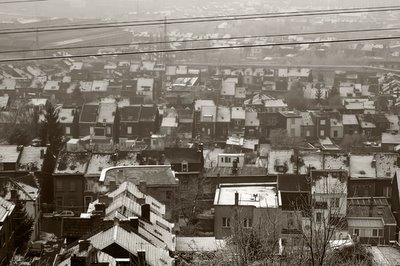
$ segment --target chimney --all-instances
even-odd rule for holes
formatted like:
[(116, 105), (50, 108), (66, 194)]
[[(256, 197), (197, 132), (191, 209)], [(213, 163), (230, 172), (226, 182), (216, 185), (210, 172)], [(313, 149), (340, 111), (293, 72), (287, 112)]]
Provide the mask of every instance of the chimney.
[(235, 206), (238, 206), (239, 204), (239, 194), (236, 190), (235, 195)]
[[(109, 192), (111, 192), (117, 189), (116, 181), (110, 181), (109, 184)], [(119, 171), (118, 174), (120, 173)]]
[(118, 169), (117, 172), (118, 180), (124, 180), (124, 173), (123, 169)]
[(139, 190), (144, 194), (148, 193), (147, 192), (147, 188), (146, 181), (140, 180), (139, 186)]
[(373, 217), (374, 200), (374, 198), (372, 197), (370, 198), (369, 207), (369, 217)]
[(129, 219), (129, 223), (132, 228), (135, 232), (137, 232), (139, 227), (139, 218), (137, 217), (130, 217)]
[(232, 174), (237, 175), (238, 169), (238, 159), (237, 159), (233, 160)]
[(150, 221), (150, 206), (149, 204), (145, 204), (141, 206), (141, 215), (143, 220)]
[(143, 198), (137, 198), (137, 200), (136, 200), (138, 204), (143, 205), (146, 203), (144, 196)]
[(41, 149), (40, 152), (40, 159), (44, 159), (44, 155), (45, 155), (44, 149)]
[(87, 265), (86, 257), (76, 256), (78, 255), (74, 254), (73, 255), (71, 258), (71, 260), (70, 265), (73, 266), (83, 266)]
[(89, 249), (90, 245), (90, 240), (80, 240), (79, 243), (79, 252), (87, 251)]
[(106, 208), (107, 207), (108, 207), (110, 200), (110, 198), (106, 195), (102, 194), (104, 195), (99, 195), (99, 196), (98, 200), (100, 204), (104, 204)]
[(18, 198), (18, 191), (16, 189), (12, 189), (10, 190), (11, 196), (11, 200), (12, 202), (16, 202)]
[(371, 162), (371, 168), (376, 168), (376, 159), (374, 158)]
[(146, 266), (145, 250), (139, 250), (137, 251), (138, 261), (138, 266)]

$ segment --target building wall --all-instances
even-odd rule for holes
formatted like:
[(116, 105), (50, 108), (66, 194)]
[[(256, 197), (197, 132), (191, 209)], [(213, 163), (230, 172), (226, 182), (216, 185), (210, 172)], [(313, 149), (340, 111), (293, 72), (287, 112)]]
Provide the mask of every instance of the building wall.
[(72, 210), (78, 214), (84, 210), (83, 194), (84, 184), (84, 179), (83, 175), (53, 175), (54, 183), (54, 196), (56, 208), (58, 211), (67, 210)]
[(287, 118), (286, 123), (286, 127), (287, 133), (289, 136), (296, 137), (300, 137), (301, 135), (301, 125), (302, 119), (297, 117), (292, 117), (294, 118)]
[(14, 250), (14, 234), (13, 229), (11, 224), (12, 218), (12, 216), (7, 216), (5, 220), (2, 225), (0, 232), (0, 265), (3, 266), (9, 265), (9, 262), (13, 254)]
[[(252, 227), (257, 226), (261, 226), (264, 230), (270, 234), (275, 230), (278, 236), (281, 232), (282, 224), (281, 220), (282, 218), (281, 210), (277, 208), (256, 208), (252, 206), (240, 206), (236, 207), (233, 205), (214, 205), (215, 214), (214, 225), (214, 234), (216, 239), (221, 239), (230, 236), (232, 232), (232, 228), (235, 223), (235, 219), (240, 220), (241, 225), (244, 221), (244, 219), (251, 219), (252, 223)], [(223, 226), (223, 218), (230, 218), (230, 227)]]
[[(336, 138), (334, 139), (339, 138), (343, 138), (343, 126), (331, 126), (330, 135), (331, 138)], [(336, 137), (335, 135), (335, 130), (337, 135)]]

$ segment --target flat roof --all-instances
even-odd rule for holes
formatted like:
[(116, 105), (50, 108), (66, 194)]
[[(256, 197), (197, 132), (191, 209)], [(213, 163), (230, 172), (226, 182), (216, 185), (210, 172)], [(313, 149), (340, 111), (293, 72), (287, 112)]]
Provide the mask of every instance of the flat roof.
[(261, 183), (259, 184), (222, 184), (218, 187), (216, 192), (214, 201), (214, 205), (235, 205), (235, 193), (237, 192), (239, 195), (239, 199), (238, 206), (253, 206), (257, 208), (278, 208), (280, 202), (276, 187), (272, 186), (267, 183)]

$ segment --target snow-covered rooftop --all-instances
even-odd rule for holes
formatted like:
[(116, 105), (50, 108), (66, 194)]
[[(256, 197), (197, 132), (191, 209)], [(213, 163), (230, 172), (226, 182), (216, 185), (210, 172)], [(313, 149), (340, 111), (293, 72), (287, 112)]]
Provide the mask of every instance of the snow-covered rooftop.
[(266, 184), (259, 184), (222, 184), (218, 187), (216, 192), (214, 201), (214, 205), (235, 205), (235, 193), (237, 192), (239, 197), (238, 200), (238, 206), (253, 206), (257, 208), (278, 208), (280, 204), (280, 200), (277, 191), (276, 187)]

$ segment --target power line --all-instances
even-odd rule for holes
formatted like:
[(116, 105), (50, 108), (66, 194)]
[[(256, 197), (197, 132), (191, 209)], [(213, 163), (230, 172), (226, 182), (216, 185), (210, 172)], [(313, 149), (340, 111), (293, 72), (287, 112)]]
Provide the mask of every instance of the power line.
[(44, 2), (49, 0), (21, 0), (19, 1), (0, 1), (0, 5), (5, 4), (11, 4), (26, 3), (31, 2), (29, 3), (38, 2)]
[(188, 48), (177, 49), (155, 50), (142, 51), (128, 52), (117, 52), (105, 54), (91, 54), (73, 55), (55, 56), (51, 57), (47, 56), (39, 57), (14, 58), (6, 59), (1, 59), (0, 63), (14, 62), (46, 60), (63, 59), (76, 58), (95, 57), (110, 56), (114, 55), (118, 56), (125, 55), (134, 55), (154, 53), (171, 53), (182, 52), (203, 51), (212, 50), (235, 49), (241, 48), (264, 47), (287, 46), (310, 44), (344, 43), (349, 42), (373, 41), (384, 40), (395, 40), (400, 39), (400, 36), (393, 36), (389, 37), (382, 37), (360, 38), (341, 39), (335, 40), (308, 41), (298, 42), (291, 42), (256, 44), (240, 45), (226, 46), (210, 47)]
[(124, 27), (131, 27), (148, 26), (177, 24), (200, 23), (205, 23), (221, 21), (252, 20), (258, 19), (275, 18), (300, 17), (305, 16), (314, 16), (327, 15), (342, 14), (365, 13), (377, 12), (398, 11), (400, 10), (400, 6), (389, 6), (387, 7), (350, 8), (346, 9), (333, 9), (301, 11), (256, 14), (242, 15), (234, 15), (206, 17), (182, 18), (173, 18), (166, 21), (164, 19), (150, 20), (141, 20), (121, 22), (98, 23), (76, 24), (61, 26), (28, 27), (26, 28), (9, 28), (0, 30), (0, 34), (15, 34), (39, 32), (66, 31), (81, 30), (107, 28)]
[(400, 27), (392, 27), (390, 28), (383, 28), (361, 29), (344, 30), (330, 31), (308, 32), (298, 33), (286, 33), (263, 35), (250, 35), (246, 36), (226, 37), (213, 38), (199, 39), (192, 39), (177, 41), (164, 41), (144, 42), (128, 43), (106, 44), (95, 45), (79, 46), (74, 46), (53, 48), (31, 49), (12, 50), (8, 50), (0, 51), (0, 54), (11, 53), (39, 52), (52, 51), (62, 50), (85, 49), (93, 48), (112, 47), (143, 45), (165, 44), (182, 43), (200, 42), (213, 41), (239, 40), (243, 39), (264, 38), (295, 36), (322, 35), (327, 34), (359, 33), (362, 32), (387, 31), (393, 31), (400, 30)]

